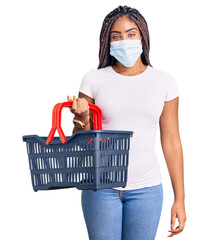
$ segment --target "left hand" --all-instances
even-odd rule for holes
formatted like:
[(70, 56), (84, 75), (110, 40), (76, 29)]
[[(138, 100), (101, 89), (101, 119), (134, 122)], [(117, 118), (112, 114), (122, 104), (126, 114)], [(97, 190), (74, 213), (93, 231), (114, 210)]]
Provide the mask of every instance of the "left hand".
[[(178, 234), (182, 232), (185, 226), (185, 223), (187, 219), (186, 216), (185, 210), (185, 206), (184, 201), (175, 201), (172, 207), (171, 212), (171, 230), (168, 232), (172, 232), (170, 233), (172, 234), (167, 237), (171, 237)], [(176, 217), (178, 218), (179, 226), (178, 226), (174, 229), (176, 218)]]

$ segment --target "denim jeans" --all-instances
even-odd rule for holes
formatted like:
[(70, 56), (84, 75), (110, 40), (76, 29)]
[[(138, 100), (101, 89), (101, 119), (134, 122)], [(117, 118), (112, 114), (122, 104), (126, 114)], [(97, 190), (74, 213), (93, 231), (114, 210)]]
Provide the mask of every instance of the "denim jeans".
[(81, 200), (83, 213), (89, 237), (90, 240), (154, 240), (156, 235), (162, 209), (163, 201), (163, 187), (161, 182), (161, 184), (134, 190), (118, 190), (110, 188), (108, 189), (101, 189), (97, 191), (89, 190), (82, 190), (81, 195)]

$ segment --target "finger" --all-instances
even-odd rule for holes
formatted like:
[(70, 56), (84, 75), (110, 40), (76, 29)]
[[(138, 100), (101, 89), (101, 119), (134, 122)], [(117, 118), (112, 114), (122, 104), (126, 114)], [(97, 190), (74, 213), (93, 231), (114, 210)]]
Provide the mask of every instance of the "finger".
[(79, 104), (86, 107), (87, 105), (88, 107), (88, 101), (84, 98), (78, 98), (77, 100), (78, 104), (79, 106)]
[(175, 224), (176, 218), (176, 214), (172, 214), (171, 217), (171, 232), (173, 232)]
[(72, 101), (72, 100), (71, 96), (70, 98), (68, 94), (67, 99), (68, 101)]
[(178, 225), (177, 227), (173, 232), (177, 234), (182, 232), (184, 228), (185, 224), (185, 220), (183, 219), (178, 219), (179, 223), (179, 227)]
[(172, 235), (168, 235), (167, 237), (171, 237), (177, 234), (170, 234)]
[(89, 105), (87, 100), (85, 99), (84, 98), (85, 102), (85, 106), (89, 109)]
[(179, 227), (178, 225), (176, 228), (176, 229), (173, 230), (171, 234), (175, 234), (176, 235), (182, 232), (182, 231)]
[(77, 106), (77, 103), (76, 98), (77, 97), (73, 96), (73, 100), (72, 109), (75, 110)]
[(171, 237), (180, 233), (181, 232), (183, 232), (179, 230), (179, 226), (177, 226), (175, 230), (174, 228), (172, 231), (168, 231), (172, 233), (167, 237)]
[(171, 233), (171, 234), (167, 236), (170, 237), (171, 237), (177, 234), (173, 233), (173, 228), (172, 231), (167, 231)]
[(183, 219), (178, 218), (179, 226), (175, 227), (177, 228), (172, 231), (175, 233), (179, 233), (183, 231), (185, 224), (185, 220)]
[(179, 223), (179, 227), (182, 231), (184, 229), (185, 223), (185, 219), (182, 219), (178, 218)]
[(176, 235), (182, 232), (183, 230), (180, 229), (178, 225), (176, 228), (177, 229), (171, 229), (171, 231), (167, 231), (172, 233), (167, 237), (173, 237), (171, 236)]

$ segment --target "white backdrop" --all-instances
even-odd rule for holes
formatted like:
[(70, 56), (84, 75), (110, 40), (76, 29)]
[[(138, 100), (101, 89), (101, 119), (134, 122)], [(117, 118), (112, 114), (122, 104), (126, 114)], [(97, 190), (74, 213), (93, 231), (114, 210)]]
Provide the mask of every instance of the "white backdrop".
[[(206, 216), (208, 212), (207, 178), (208, 155), (207, 150), (208, 123), (207, 108), (207, 60), (208, 48), (207, 23), (208, 19), (205, 5), (206, 1), (179, 1), (153, 0), (145, 1), (131, 0), (121, 1), (117, 0), (111, 1), (90, 1), (20, 0), (16, 1), (2, 0), (0, 4), (0, 53), (1, 143), (1, 172), (0, 176), (1, 192), (1, 225), (0, 238), (6, 240), (20, 239), (41, 240), (48, 239), (53, 240), (62, 239), (87, 240), (88, 236), (81, 208), (81, 192), (75, 188), (50, 191), (42, 191), (34, 192), (32, 189), (26, 145), (22, 140), (22, 135), (36, 134), (40, 136), (47, 136), (51, 127), (52, 110), (55, 103), (67, 100), (67, 95), (78, 97), (78, 90), (82, 79), (85, 73), (98, 67), (99, 35), (104, 17), (112, 10), (120, 5), (127, 5), (138, 9), (145, 18), (148, 24), (150, 35), (150, 61), (154, 68), (166, 71), (175, 77), (180, 92), (179, 103), (179, 125), (184, 157), (186, 206), (187, 221), (184, 232), (172, 238), (185, 240), (194, 239), (206, 239)], [(170, 213), (174, 197), (169, 175), (161, 148), (159, 132), (158, 127), (156, 146), (156, 150), (160, 163), (163, 178), (164, 196), (164, 203), (156, 240), (168, 239), (170, 225)], [(73, 126), (72, 121), (73, 117), (69, 110), (63, 109), (63, 128), (67, 136), (71, 135)]]

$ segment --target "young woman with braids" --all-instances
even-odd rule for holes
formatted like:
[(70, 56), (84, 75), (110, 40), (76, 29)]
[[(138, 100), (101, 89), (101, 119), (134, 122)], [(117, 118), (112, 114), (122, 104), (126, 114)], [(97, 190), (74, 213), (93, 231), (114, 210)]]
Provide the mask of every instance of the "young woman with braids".
[[(82, 190), (82, 208), (90, 240), (151, 240), (155, 239), (161, 213), (163, 201), (163, 193), (162, 180), (158, 162), (154, 150), (154, 144), (157, 125), (160, 124), (161, 142), (163, 151), (171, 179), (175, 197), (171, 212), (171, 236), (178, 234), (183, 231), (185, 225), (186, 217), (184, 200), (185, 200), (183, 173), (183, 158), (178, 126), (178, 110), (179, 94), (175, 79), (169, 74), (163, 71), (154, 69), (150, 63), (149, 57), (150, 43), (147, 22), (138, 10), (125, 6), (119, 6), (107, 15), (104, 20), (100, 36), (99, 67), (86, 73), (83, 79), (79, 91), (79, 95), (77, 99), (73, 95), (73, 105), (71, 110), (75, 115), (75, 119), (83, 122), (83, 128), (79, 128), (79, 123), (75, 125), (73, 132), (93, 129), (92, 115), (89, 110), (88, 103), (95, 104), (101, 108), (103, 117), (103, 130), (109, 129), (114, 130), (129, 130), (134, 132), (130, 142), (129, 163), (127, 184), (125, 188), (120, 187), (107, 189), (102, 189), (98, 191), (88, 190)], [(176, 218), (178, 218), (179, 224), (174, 230)]]

